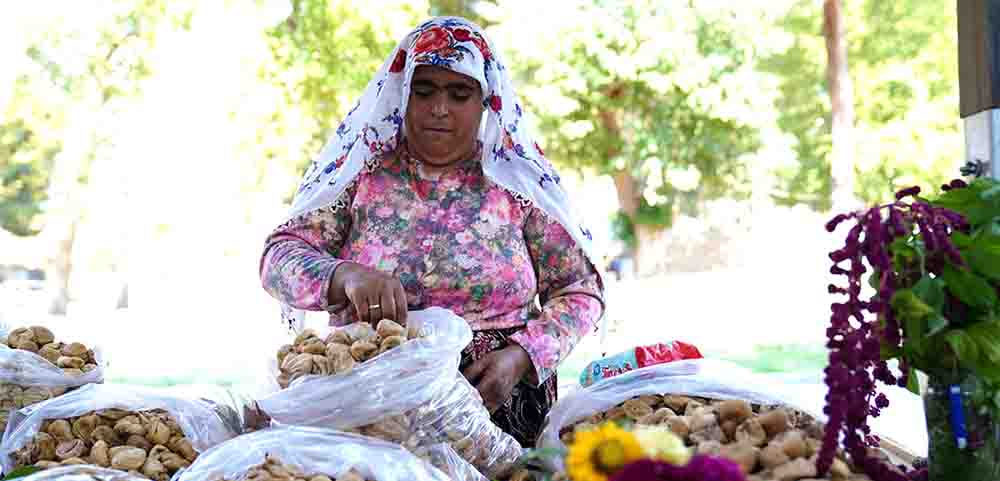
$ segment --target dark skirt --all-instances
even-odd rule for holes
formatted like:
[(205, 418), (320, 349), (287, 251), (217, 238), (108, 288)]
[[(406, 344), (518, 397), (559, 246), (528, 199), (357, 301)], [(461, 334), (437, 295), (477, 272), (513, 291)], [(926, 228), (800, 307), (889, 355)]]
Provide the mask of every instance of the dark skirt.
[[(557, 380), (554, 373), (542, 385), (537, 387), (520, 382), (512, 389), (512, 395), (492, 416), (492, 421), (504, 431), (513, 437), (524, 447), (534, 447), (536, 441), (541, 432), (545, 418), (557, 398)], [(462, 353), (460, 369), (463, 370), (475, 361), (489, 353), (507, 347), (509, 337), (520, 330), (520, 326), (508, 329), (479, 331), (473, 332), (473, 341)]]

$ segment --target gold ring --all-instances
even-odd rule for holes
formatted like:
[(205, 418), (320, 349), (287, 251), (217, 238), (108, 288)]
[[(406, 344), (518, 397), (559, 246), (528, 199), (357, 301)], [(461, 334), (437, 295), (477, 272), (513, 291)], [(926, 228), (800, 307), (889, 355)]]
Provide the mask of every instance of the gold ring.
[(373, 304), (369, 306), (370, 311), (372, 309), (381, 309), (381, 308), (380, 304)]

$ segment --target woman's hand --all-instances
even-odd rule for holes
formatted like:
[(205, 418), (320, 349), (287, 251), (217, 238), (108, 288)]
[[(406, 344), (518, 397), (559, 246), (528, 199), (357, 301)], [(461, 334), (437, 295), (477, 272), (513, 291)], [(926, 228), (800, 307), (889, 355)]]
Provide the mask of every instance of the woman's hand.
[(465, 369), (463, 373), (467, 380), (475, 386), (480, 393), (489, 412), (493, 413), (510, 398), (513, 388), (532, 367), (532, 362), (527, 352), (520, 346), (515, 343), (503, 349), (489, 353)]
[(336, 269), (331, 284), (329, 302), (333, 305), (349, 301), (356, 311), (359, 319), (364, 322), (375, 323), (383, 319), (390, 319), (405, 325), (408, 309), (406, 294), (399, 280), (393, 276), (373, 270), (356, 263), (345, 263)]

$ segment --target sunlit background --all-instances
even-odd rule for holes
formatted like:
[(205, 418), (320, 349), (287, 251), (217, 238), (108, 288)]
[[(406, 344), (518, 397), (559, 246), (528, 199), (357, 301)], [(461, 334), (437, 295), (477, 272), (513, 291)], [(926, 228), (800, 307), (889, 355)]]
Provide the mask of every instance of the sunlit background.
[[(607, 277), (609, 310), (599, 331), (582, 343), (559, 372), (561, 389), (572, 389), (586, 362), (640, 344), (678, 339), (694, 343), (709, 355), (730, 359), (821, 396), (825, 326), (828, 322), (828, 253), (837, 241), (821, 228), (831, 212), (887, 199), (896, 188), (916, 184), (929, 188), (957, 174), (962, 145), (958, 108), (955, 0), (843, 0), (840, 11), (846, 28), (842, 37), (825, 32), (822, 0), (600, 1), (141, 0), (111, 1), (10, 1), (0, 16), (0, 321), (10, 326), (41, 324), (52, 328), (58, 337), (99, 344), (109, 362), (109, 381), (153, 385), (213, 383), (255, 393), (267, 387), (268, 362), (288, 336), (279, 323), (277, 304), (260, 288), (257, 269), (264, 238), (283, 216), (302, 170), (398, 40), (430, 14), (461, 14), (484, 25), (515, 78), (547, 154), (557, 163), (577, 206), (591, 225)], [(831, 109), (827, 40), (846, 44), (849, 111)], [(896, 427), (904, 443), (919, 447), (922, 441), (912, 427)], [(848, 120), (848, 130), (832, 132), (833, 117)]]

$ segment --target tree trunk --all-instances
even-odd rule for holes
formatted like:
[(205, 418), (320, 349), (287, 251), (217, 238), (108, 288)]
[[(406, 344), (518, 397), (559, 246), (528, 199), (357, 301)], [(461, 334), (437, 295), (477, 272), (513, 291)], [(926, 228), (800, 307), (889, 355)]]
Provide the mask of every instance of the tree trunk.
[(627, 171), (619, 171), (614, 174), (613, 178), (619, 203), (621, 209), (633, 223), (636, 244), (631, 250), (633, 261), (633, 275), (641, 275), (650, 273), (654, 271), (658, 262), (662, 255), (655, 247), (655, 242), (662, 230), (653, 226), (635, 223), (636, 217), (641, 200), (640, 183)]
[(856, 207), (857, 201), (854, 195), (855, 174), (854, 169), (854, 157), (855, 147), (853, 135), (854, 122), (853, 89), (848, 67), (847, 46), (845, 36), (845, 25), (842, 0), (824, 0), (824, 33), (827, 55), (827, 80), (831, 103), (832, 147), (830, 158), (832, 184), (832, 201), (834, 210), (841, 211)]

